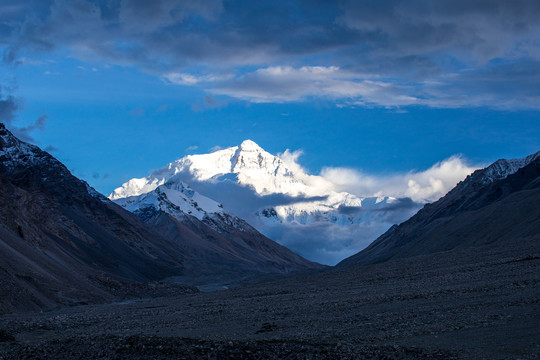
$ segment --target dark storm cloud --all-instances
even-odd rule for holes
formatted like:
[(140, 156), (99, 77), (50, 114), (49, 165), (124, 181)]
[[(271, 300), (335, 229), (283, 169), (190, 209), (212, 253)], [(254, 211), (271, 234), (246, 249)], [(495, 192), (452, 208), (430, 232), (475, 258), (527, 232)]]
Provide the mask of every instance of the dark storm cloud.
[(30, 134), (36, 130), (44, 130), (49, 116), (43, 115), (36, 119), (34, 123), (24, 127), (18, 127), (15, 123), (17, 112), (20, 108), (23, 99), (17, 98), (12, 94), (12, 89), (0, 86), (0, 122), (5, 124), (13, 133), (17, 137), (24, 141), (34, 142), (34, 138)]
[(437, 107), (457, 107), (467, 105), (488, 106), (500, 109), (513, 109), (517, 108), (528, 109), (540, 109), (540, 61), (524, 61), (490, 65), (478, 70), (465, 70), (455, 75), (450, 81), (444, 79), (426, 88), (426, 92), (429, 97), (425, 102)]
[(511, 1), (499, 0), (467, 0), (445, 1), (416, 0), (406, 1), (384, 0), (375, 2), (357, 1), (350, 0), (342, 3), (344, 14), (340, 19), (345, 25), (355, 29), (362, 33), (380, 33), (371, 44), (377, 52), (403, 55), (415, 55), (445, 51), (462, 52), (461, 56), (474, 56), (484, 61), (496, 57), (504, 56), (507, 51), (515, 50), (516, 42), (538, 39), (538, 19), (540, 15), (540, 3), (536, 1), (524, 0)]
[(18, 109), (19, 108), (17, 99), (4, 88), (0, 87), (0, 121), (10, 126), (15, 117)]
[[(484, 58), (502, 55), (516, 40), (537, 37), (537, 20), (540, 16), (540, 4), (534, 1), (406, 1), (345, 1), (340, 3), (329, 1), (256, 2), (250, 1), (215, 1), (200, 2), (163, 0), (150, 2), (137, 0), (58, 1), (52, 3), (42, 2), (41, 6), (34, 8), (27, 2), (14, 2), (5, 8), (16, 8), (4, 17), (3, 26), (11, 28), (16, 36), (12, 39), (14, 48), (27, 46), (46, 49), (55, 46), (78, 46), (99, 55), (139, 62), (148, 67), (156, 66), (155, 61), (174, 67), (185, 65), (188, 61), (217, 62), (265, 62), (272, 58), (294, 55), (315, 55), (337, 50), (351, 50), (355, 55), (359, 52), (376, 57), (394, 53), (393, 59), (409, 63), (418, 61), (423, 64), (422, 54), (447, 49), (460, 50)], [(355, 57), (349, 65), (365, 61)]]
[(48, 117), (47, 115), (42, 115), (33, 123), (29, 125), (24, 127), (20, 127), (12, 126), (11, 130), (14, 134), (16, 136), (20, 139), (27, 142), (35, 143), (34, 137), (33, 139), (32, 133), (37, 130), (44, 131)]
[(58, 149), (55, 147), (51, 145), (49, 145), (45, 147), (44, 150), (49, 153), (58, 152)]
[[(174, 71), (204, 77), (207, 81), (179, 82), (184, 85), (201, 87), (209, 91), (250, 101), (303, 101), (312, 97), (345, 98), (358, 105), (401, 106), (415, 104), (439, 107), (449, 106), (456, 99), (456, 106), (485, 106), (509, 95), (502, 80), (496, 85), (500, 91), (493, 91), (487, 86), (476, 86), (472, 97), (465, 95), (463, 89), (475, 84), (474, 78), (486, 73), (487, 67), (495, 75), (506, 70), (509, 63), (515, 66), (540, 61), (540, 2), (527, 0), (463, 0), (433, 1), (429, 0), (333, 1), (248, 1), (102, 0), (7, 1), (0, 7), (0, 43), (4, 44), (4, 62), (17, 62), (20, 54), (67, 49), (79, 59), (102, 60), (122, 65), (131, 64), (162, 77)], [(259, 89), (269, 85), (275, 88), (292, 86), (283, 79), (261, 79), (255, 71), (272, 66), (289, 66), (294, 70), (306, 66), (336, 67), (350, 75), (337, 84), (334, 78), (326, 81), (305, 81), (301, 92), (304, 96), (278, 98), (272, 94), (261, 94)], [(348, 92), (353, 82), (359, 83), (370, 78), (376, 78), (381, 86)], [(387, 87), (397, 93), (389, 97), (380, 95), (364, 98), (372, 92)], [(516, 101), (511, 106), (539, 108), (533, 101)], [(443, 83), (450, 93), (444, 96), (433, 83)], [(222, 71), (235, 74), (212, 83)], [(500, 78), (515, 83), (511, 72)], [(520, 97), (525, 89), (517, 88), (516, 99)]]

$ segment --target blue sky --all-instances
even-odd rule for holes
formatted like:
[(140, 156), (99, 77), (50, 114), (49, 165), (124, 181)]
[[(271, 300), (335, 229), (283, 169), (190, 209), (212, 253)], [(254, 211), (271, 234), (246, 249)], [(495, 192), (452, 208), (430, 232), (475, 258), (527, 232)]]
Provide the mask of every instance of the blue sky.
[(299, 162), (315, 175), (325, 167), (347, 167), (378, 176), (425, 169), (458, 153), (470, 164), (487, 164), (499, 158), (523, 157), (540, 149), (540, 3), (533, 1), (394, 1), (297, 1), (281, 2), (207, 1), (203, 2), (102, 0), (42, 1), (3, 0), (0, 6), (0, 43), (3, 59), (0, 69), (0, 117), (16, 134), (49, 150), (74, 172), (106, 195), (129, 178), (145, 176), (149, 171), (187, 154), (208, 152), (211, 148), (232, 146), (249, 137), (271, 153), (303, 149)]

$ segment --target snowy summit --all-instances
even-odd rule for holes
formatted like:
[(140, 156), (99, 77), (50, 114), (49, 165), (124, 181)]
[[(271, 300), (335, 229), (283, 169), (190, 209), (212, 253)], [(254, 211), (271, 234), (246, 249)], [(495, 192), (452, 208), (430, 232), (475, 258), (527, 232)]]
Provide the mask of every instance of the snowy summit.
[[(253, 141), (245, 140), (240, 145), (213, 152), (209, 154), (189, 155), (169, 164), (146, 177), (129, 180), (111, 194), (109, 198), (125, 205), (124, 198), (141, 195), (152, 191), (167, 182), (180, 181), (179, 174), (187, 174), (196, 181), (216, 184), (226, 181), (231, 181), (250, 188), (259, 196), (277, 194), (299, 199), (291, 204), (276, 206), (271, 209), (259, 209), (258, 215), (264, 218), (274, 217), (273, 221), (288, 222), (311, 223), (317, 221), (326, 221), (345, 225), (358, 222), (358, 218), (340, 211), (343, 207), (354, 208), (365, 206), (373, 206), (394, 201), (394, 199), (386, 197), (365, 199), (345, 192), (332, 191), (332, 184), (319, 176), (309, 175), (297, 165), (267, 152)], [(207, 212), (214, 212), (208, 208)]]

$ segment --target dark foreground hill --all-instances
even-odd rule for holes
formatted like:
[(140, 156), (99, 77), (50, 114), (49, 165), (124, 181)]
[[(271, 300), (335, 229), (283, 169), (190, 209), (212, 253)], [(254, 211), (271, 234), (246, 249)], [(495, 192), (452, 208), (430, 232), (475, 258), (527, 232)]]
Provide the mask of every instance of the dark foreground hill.
[[(0, 359), (40, 358), (91, 359), (117, 358), (144, 359), (190, 359), (199, 358), (222, 359), (529, 359), (540, 359), (540, 233), (534, 231), (538, 218), (538, 165), (534, 161), (502, 182), (495, 181), (475, 194), (454, 203), (458, 208), (462, 206), (466, 215), (454, 234), (477, 232), (480, 241), (466, 244), (421, 255), (396, 256), (390, 261), (373, 264), (349, 266), (333, 271), (221, 291), (140, 300), (128, 302), (66, 308), (39, 314), (8, 315), (0, 317)], [(484, 220), (488, 210), (505, 239), (487, 242), (481, 231), (491, 234), (490, 228), (477, 229), (478, 219)], [(511, 225), (531, 213), (531, 217), (517, 228)], [(454, 235), (457, 243), (462, 239)]]
[(152, 207), (148, 207), (141, 211), (136, 212), (140, 219), (150, 226), (154, 232), (174, 242), (183, 250), (185, 271), (183, 276), (176, 277), (172, 280), (186, 284), (196, 285), (203, 290), (213, 290), (250, 283), (294, 273), (323, 269), (325, 266), (308, 261), (285, 247), (271, 240), (260, 233), (243, 220), (225, 213), (206, 218), (202, 221), (193, 216), (185, 215), (178, 217)]
[(410, 219), (382, 235), (363, 251), (344, 260), (338, 264), (338, 268), (363, 264), (377, 263), (394, 259), (484, 245), (503, 245), (515, 242), (525, 242), (538, 241), (537, 237), (540, 232), (540, 152), (523, 159), (513, 160), (500, 160), (485, 169), (476, 171), (437, 202), (427, 205)]
[[(481, 191), (455, 202), (456, 210), (441, 217), (450, 223), (461, 214), (468, 214), (454, 236), (476, 232), (481, 240), (472, 244), (428, 251), (421, 255), (393, 256), (391, 260), (373, 264), (349, 266), (330, 272), (307, 275), (222, 291), (175, 295), (103, 304), (66, 307), (46, 312), (5, 315), (0, 316), (0, 359), (124, 359), (195, 359), (199, 358), (224, 359), (539, 359), (540, 352), (540, 234), (534, 230), (539, 216), (533, 216), (516, 229), (512, 224), (528, 214), (538, 214), (537, 168), (533, 161), (505, 182), (490, 181), (497, 186), (488, 191)], [(500, 230), (510, 228), (503, 240), (487, 241), (477, 227), (478, 219), (486, 219), (484, 213), (488, 207), (497, 222), (505, 220)], [(11, 235), (27, 240), (32, 232), (5, 224)], [(31, 244), (33, 248), (45, 254), (57, 254)], [(466, 211), (459, 213), (462, 204), (467, 204)], [(6, 255), (0, 264), (13, 259)], [(34, 209), (32, 202), (23, 209)], [(9, 204), (16, 209), (17, 201)], [(8, 215), (10, 206), (3, 210)], [(487, 183), (477, 187), (484, 189)]]

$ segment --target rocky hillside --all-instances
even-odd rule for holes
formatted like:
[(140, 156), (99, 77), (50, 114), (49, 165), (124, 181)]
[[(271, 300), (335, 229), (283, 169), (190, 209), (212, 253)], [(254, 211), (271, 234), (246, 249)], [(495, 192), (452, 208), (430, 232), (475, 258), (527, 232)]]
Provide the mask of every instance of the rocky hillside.
[(114, 298), (139, 282), (146, 282), (184, 274), (183, 253), (177, 246), (153, 232), (135, 216), (102, 196), (84, 182), (73, 176), (64, 165), (49, 154), (32, 145), (18, 140), (0, 123), (0, 312), (35, 310), (59, 305), (106, 300)]
[(392, 228), (359, 253), (342, 261), (338, 267), (381, 262), (393, 259), (489, 244), (502, 244), (509, 241), (540, 241), (540, 234), (540, 152), (523, 159), (509, 160), (500, 160), (484, 169), (478, 170), (461, 182), (443, 198), (436, 202), (427, 205), (409, 220)]

